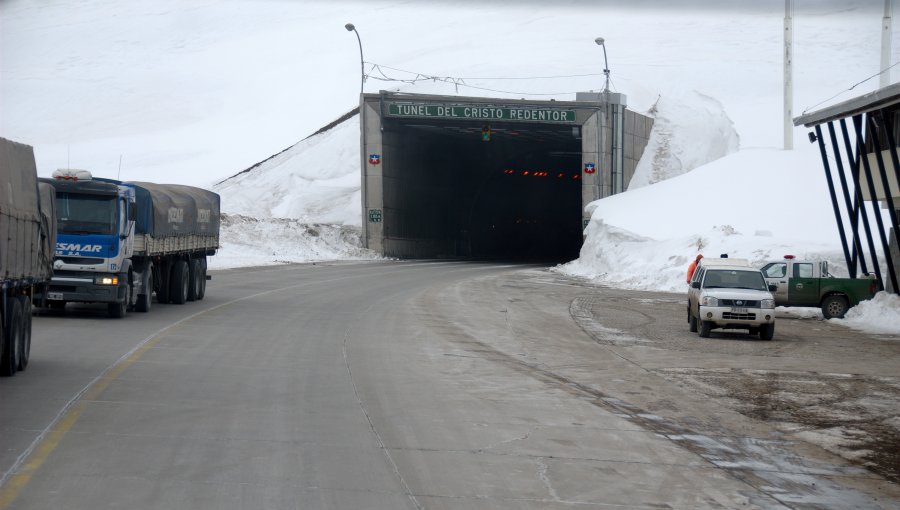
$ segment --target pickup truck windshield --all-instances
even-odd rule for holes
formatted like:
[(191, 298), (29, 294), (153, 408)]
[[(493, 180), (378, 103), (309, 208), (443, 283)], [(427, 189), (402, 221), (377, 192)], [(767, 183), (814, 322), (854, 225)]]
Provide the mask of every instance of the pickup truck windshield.
[(703, 288), (732, 288), (758, 290), (767, 291), (767, 286), (760, 271), (732, 270), (707, 270), (703, 284)]
[(111, 235), (116, 233), (116, 196), (82, 195), (60, 192), (57, 196), (57, 216), (58, 232), (62, 234), (88, 234)]

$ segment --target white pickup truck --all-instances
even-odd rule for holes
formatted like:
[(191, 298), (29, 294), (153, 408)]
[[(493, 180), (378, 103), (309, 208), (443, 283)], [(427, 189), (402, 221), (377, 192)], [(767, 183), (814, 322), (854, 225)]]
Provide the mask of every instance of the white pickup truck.
[(775, 301), (771, 291), (775, 290), (775, 285), (767, 285), (761, 271), (751, 266), (750, 262), (744, 259), (714, 258), (703, 258), (691, 281), (688, 294), (687, 315), (691, 332), (698, 332), (700, 337), (709, 337), (712, 329), (745, 329), (752, 335), (758, 334), (762, 340), (771, 340), (774, 334), (775, 320)]

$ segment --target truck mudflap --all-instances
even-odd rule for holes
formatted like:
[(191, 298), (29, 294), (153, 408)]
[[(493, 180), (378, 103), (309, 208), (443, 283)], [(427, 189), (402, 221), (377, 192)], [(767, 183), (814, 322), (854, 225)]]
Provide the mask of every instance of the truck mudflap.
[(126, 299), (127, 283), (120, 283), (116, 285), (107, 285), (97, 284), (94, 278), (86, 277), (65, 276), (52, 278), (46, 295), (47, 301), (54, 302), (115, 303), (120, 303)]

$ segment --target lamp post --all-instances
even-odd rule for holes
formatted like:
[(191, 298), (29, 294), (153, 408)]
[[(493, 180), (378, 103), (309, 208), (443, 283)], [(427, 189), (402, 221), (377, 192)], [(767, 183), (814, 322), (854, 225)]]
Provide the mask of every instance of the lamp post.
[(595, 39), (595, 43), (603, 48), (604, 60), (604, 67), (603, 72), (605, 76), (605, 80), (604, 93), (608, 94), (609, 90), (609, 79), (610, 69), (609, 71), (605, 43), (605, 39), (602, 37), (598, 37)]
[(363, 52), (362, 48), (361, 39), (358, 32), (355, 27), (352, 23), (346, 23), (345, 27), (347, 31), (350, 31), (355, 33), (357, 37), (359, 46), (360, 54), (361, 77), (360, 94), (364, 93), (363, 92), (364, 76), (365, 78)]

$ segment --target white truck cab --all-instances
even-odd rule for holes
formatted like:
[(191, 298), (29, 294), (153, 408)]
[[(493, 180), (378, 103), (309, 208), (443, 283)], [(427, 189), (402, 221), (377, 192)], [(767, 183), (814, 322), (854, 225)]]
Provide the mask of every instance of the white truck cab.
[(746, 329), (752, 335), (758, 334), (763, 340), (771, 340), (774, 334), (775, 318), (775, 300), (771, 292), (775, 287), (767, 284), (761, 271), (744, 259), (718, 258), (703, 258), (691, 281), (688, 295), (687, 314), (691, 332), (698, 332), (701, 337), (709, 337), (712, 329)]

